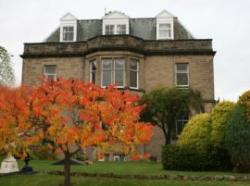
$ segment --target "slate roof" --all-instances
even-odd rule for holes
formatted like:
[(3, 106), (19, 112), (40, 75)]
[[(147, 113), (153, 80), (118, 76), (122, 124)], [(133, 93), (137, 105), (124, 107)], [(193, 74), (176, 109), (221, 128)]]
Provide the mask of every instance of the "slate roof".
[[(130, 35), (135, 36), (141, 38), (145, 40), (156, 40), (156, 18), (131, 18), (129, 19), (130, 29)], [(78, 20), (78, 26), (77, 41), (86, 41), (92, 38), (97, 36), (102, 35), (102, 19), (91, 19), (89, 20)], [(179, 21), (175, 16), (174, 21), (174, 39), (177, 40), (190, 39), (194, 39), (194, 38), (191, 34)], [(45, 41), (46, 42), (59, 42), (60, 32), (59, 26)]]

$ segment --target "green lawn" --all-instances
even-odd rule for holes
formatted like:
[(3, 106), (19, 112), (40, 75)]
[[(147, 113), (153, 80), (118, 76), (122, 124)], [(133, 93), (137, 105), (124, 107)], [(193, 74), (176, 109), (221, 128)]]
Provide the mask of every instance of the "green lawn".
[[(84, 166), (80, 165), (76, 165), (72, 166), (72, 171), (94, 173), (105, 173), (126, 174), (136, 174), (157, 175), (161, 174), (166, 175), (164, 174), (171, 175), (202, 175), (206, 176), (221, 175), (243, 175), (241, 174), (229, 172), (195, 172), (173, 171), (169, 171), (163, 170), (161, 163), (147, 162), (96, 162), (92, 165)], [(32, 160), (30, 163), (33, 168), (38, 171), (60, 170), (63, 170), (63, 166), (59, 165), (52, 165), (53, 161), (42, 161)], [(23, 167), (23, 162), (19, 162), (19, 167)]]
[[(125, 179), (127, 180), (121, 179), (96, 178), (72, 177), (73, 186), (194, 186), (192, 185), (199, 186), (249, 186), (250, 184), (246, 182), (229, 182), (221, 181), (217, 182), (201, 181), (183, 181), (149, 180), (137, 180), (129, 179), (131, 180)], [(62, 183), (63, 183), (63, 177), (61, 176), (57, 176), (41, 174), (36, 174), (38, 175), (24, 176), (14, 176), (0, 177), (0, 185), (3, 186), (57, 186)]]
[[(192, 175), (196, 176), (229, 175), (239, 175), (234, 173), (226, 172), (192, 172), (170, 171), (164, 171), (162, 168), (160, 163), (140, 162), (126, 162), (122, 163), (112, 162), (97, 162), (92, 165), (86, 166), (72, 166), (72, 171), (82, 172), (97, 173), (102, 173), (127, 174), (136, 174), (159, 175), (165, 174), (172, 175)], [(246, 182), (238, 182), (216, 181), (187, 181), (165, 180), (148, 180), (126, 179), (97, 178), (77, 177), (72, 177), (72, 181), (75, 186), (82, 186), (86, 185), (91, 186), (144, 186), (189, 186), (193, 185), (200, 186), (250, 186), (250, 183)], [(18, 185), (27, 186), (57, 186), (63, 182), (63, 176), (48, 175), (45, 171), (54, 170), (62, 170), (63, 167), (59, 165), (51, 165), (52, 161), (38, 161), (32, 160), (30, 163), (35, 170), (40, 172), (33, 175), (11, 175), (0, 177), (0, 186), (20, 186)], [(23, 162), (19, 162), (19, 167), (23, 166)]]

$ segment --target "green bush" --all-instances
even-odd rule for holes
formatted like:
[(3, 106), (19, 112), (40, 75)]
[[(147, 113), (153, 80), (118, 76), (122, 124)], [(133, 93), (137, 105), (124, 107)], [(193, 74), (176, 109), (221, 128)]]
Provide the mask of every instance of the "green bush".
[(174, 170), (191, 171), (214, 170), (212, 158), (206, 154), (198, 152), (196, 149), (187, 146), (173, 145), (167, 145), (163, 147), (162, 152), (162, 160), (163, 168), (166, 170)]
[(241, 105), (238, 105), (233, 111), (230, 117), (226, 126), (225, 140), (227, 149), (230, 155), (235, 171), (240, 172), (250, 172), (250, 124), (247, 120), (246, 112), (246, 108)]
[(228, 120), (235, 106), (234, 102), (224, 101), (215, 106), (211, 113), (211, 128), (212, 126), (211, 133), (211, 138), (212, 152), (214, 157), (216, 157), (217, 165), (219, 167), (222, 169), (232, 169), (232, 164), (229, 153), (228, 152), (226, 147), (225, 146), (225, 130), (227, 123)]
[(195, 116), (191, 118), (184, 128), (178, 140), (178, 144), (182, 146), (187, 146), (196, 150), (202, 153), (206, 153), (209, 149), (210, 151), (211, 143), (210, 137), (211, 131), (211, 121), (210, 114), (206, 113), (204, 114), (200, 114)]
[(238, 104), (244, 107), (245, 108), (245, 112), (246, 116), (248, 122), (250, 123), (250, 90), (247, 91), (240, 96), (239, 99)]
[(211, 141), (212, 145), (216, 148), (225, 149), (225, 128), (229, 117), (235, 106), (236, 105), (232, 102), (228, 101), (223, 101), (215, 106), (211, 113), (211, 127), (212, 125), (211, 134)]
[(212, 113), (200, 114), (193, 117), (189, 121), (184, 128), (183, 132), (181, 134), (177, 143), (181, 146), (184, 146), (193, 149), (203, 157), (209, 161), (209, 166), (206, 166), (202, 169), (208, 169), (206, 168), (217, 170), (227, 170), (232, 168), (232, 164), (230, 159), (229, 154), (225, 146), (225, 126), (230, 115), (234, 107), (234, 103), (230, 102), (221, 102), (213, 109)]

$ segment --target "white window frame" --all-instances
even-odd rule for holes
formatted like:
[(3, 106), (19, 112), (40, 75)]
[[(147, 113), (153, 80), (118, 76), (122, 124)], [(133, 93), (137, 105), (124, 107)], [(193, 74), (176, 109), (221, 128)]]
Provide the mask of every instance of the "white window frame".
[(116, 59), (122, 59), (124, 60), (123, 67), (123, 85), (121, 86), (117, 86), (116, 84), (116, 88), (124, 88), (126, 84), (126, 72), (125, 74), (126, 66), (126, 59), (122, 57), (118, 58), (120, 57), (110, 57), (112, 58), (106, 57), (108, 58), (102, 58), (101, 61), (101, 87), (103, 88), (107, 87), (103, 85), (103, 60), (107, 59), (111, 59), (111, 84), (115, 84), (115, 74), (116, 76), (115, 63)]
[(111, 75), (111, 85), (113, 83), (112, 78), (113, 80), (113, 75), (112, 71), (113, 67), (113, 58), (107, 58), (109, 57), (105, 58), (102, 58), (101, 61), (101, 86), (102, 88), (106, 88), (107, 87), (103, 85), (103, 60), (107, 59), (111, 59), (111, 71), (110, 69), (111, 73), (110, 71)]
[[(189, 88), (190, 83), (189, 72), (189, 63), (176, 63), (175, 66), (175, 81), (176, 87), (183, 88)], [(187, 85), (178, 85), (177, 82), (177, 74), (181, 74), (179, 73), (187, 74), (187, 78), (188, 82)], [(181, 72), (177, 70), (177, 65), (179, 64), (186, 64), (187, 66), (187, 70), (188, 71), (184, 72), (185, 71)]]
[[(60, 42), (72, 42), (76, 41), (77, 37), (77, 27), (75, 23), (62, 23), (60, 27)], [(73, 27), (73, 40), (64, 40), (63, 35), (64, 37), (63, 28), (66, 27)]]
[[(63, 41), (68, 42), (70, 42), (74, 40), (74, 26), (63, 26), (62, 29), (62, 35), (63, 39), (62, 37)], [(70, 40), (65, 40), (65, 35), (67, 34), (72, 34), (72, 39)], [(66, 31), (65, 32), (65, 28), (72, 28), (72, 32)]]
[[(129, 64), (129, 88), (133, 89), (137, 89), (138, 91), (139, 87), (139, 79), (140, 67), (139, 63), (140, 64), (138, 59), (130, 59)], [(131, 80), (130, 73), (132, 71), (137, 73), (137, 86), (135, 87), (131, 86), (130, 83)], [(136, 61), (137, 65), (137, 70), (132, 69), (130, 68), (130, 64), (132, 61)]]
[[(68, 13), (64, 15), (60, 20), (61, 21), (60, 26), (60, 42), (69, 42), (73, 42), (77, 40), (77, 18), (73, 15), (70, 13)], [(73, 34), (73, 40), (67, 41), (64, 40), (63, 37), (63, 27), (73, 27), (73, 30), (74, 34), (73, 32), (74, 36)]]
[[(89, 81), (91, 83), (93, 83), (92, 74), (93, 71), (92, 66), (93, 62), (94, 63), (96, 67), (97, 68), (97, 63), (95, 59), (94, 60), (90, 60), (89, 63), (89, 74), (90, 72)], [(95, 81), (97, 80), (96, 79), (97, 69), (95, 71)], [(93, 82), (95, 83), (96, 85), (96, 82)]]
[[(156, 29), (157, 40), (163, 40), (167, 39), (172, 40), (174, 39), (174, 23), (173, 18), (157, 18), (157, 23), (156, 27), (157, 31)], [(165, 36), (167, 37), (164, 37), (160, 36), (160, 25), (162, 25), (163, 24), (170, 24), (171, 34), (171, 36), (169, 37)]]
[[(115, 26), (114, 24), (113, 24), (106, 24), (105, 27), (105, 35), (115, 35), (115, 29), (116, 31)], [(107, 32), (107, 27), (111, 27), (112, 25), (113, 29), (113, 33), (112, 34), (108, 33)], [(109, 29), (109, 31), (110, 31), (110, 30)]]
[[(169, 23), (159, 23), (159, 38), (172, 38), (172, 33), (171, 24)], [(166, 32), (164, 33), (168, 36), (163, 36), (162, 37), (161, 32)], [(168, 25), (167, 28), (162, 28), (163, 25)], [(170, 34), (170, 35), (167, 34), (171, 33)], [(169, 25), (169, 29), (168, 27)]]
[[(57, 69), (56, 71), (57, 67), (56, 65), (44, 65), (43, 70), (43, 74), (47, 79), (49, 76), (53, 76), (53, 78), (54, 82), (57, 78), (57, 71), (56, 73)], [(48, 66), (54, 66), (55, 68), (55, 73), (47, 73), (46, 68), (46, 67), (50, 67)]]
[[(118, 88), (124, 88), (126, 83), (125, 80), (126, 82), (125, 73), (125, 69), (126, 63), (125, 58), (115, 58), (113, 60), (113, 75), (114, 73), (113, 78), (113, 82), (116, 86)], [(122, 73), (123, 77), (123, 85), (119, 86), (116, 85), (116, 78), (115, 80), (116, 74), (116, 60), (120, 60), (121, 59), (123, 60), (123, 69)]]
[[(117, 24), (116, 27), (116, 34), (119, 35), (124, 35), (128, 32), (126, 32), (127, 28), (126, 29), (127, 25), (125, 24)], [(125, 30), (118, 30), (119, 25), (120, 26), (125, 26)], [(118, 31), (124, 31), (124, 33), (118, 33)]]

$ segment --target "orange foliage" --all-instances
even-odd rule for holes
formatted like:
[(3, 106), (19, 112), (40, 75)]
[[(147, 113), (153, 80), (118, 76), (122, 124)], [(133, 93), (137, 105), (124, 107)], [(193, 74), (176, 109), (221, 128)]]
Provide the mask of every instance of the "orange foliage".
[(33, 135), (33, 130), (32, 123), (30, 117), (31, 113), (30, 108), (30, 96), (31, 90), (26, 87), (21, 87), (16, 89), (12, 89), (5, 87), (0, 87), (0, 150), (6, 152), (14, 154), (19, 155), (25, 154), (26, 149), (32, 144), (37, 142), (39, 140), (38, 137)]
[[(28, 146), (45, 139), (52, 142), (53, 146), (50, 143), (50, 148), (53, 148), (55, 152), (63, 152), (72, 155), (80, 149), (92, 146), (100, 146), (107, 144), (120, 143), (129, 147), (125, 149), (134, 149), (135, 145), (148, 143), (152, 136), (153, 132), (153, 126), (148, 123), (139, 122), (139, 116), (144, 107), (137, 104), (139, 100), (139, 96), (126, 91), (120, 91), (111, 86), (105, 89), (103, 89), (93, 84), (86, 84), (79, 80), (68, 80), (61, 78), (56, 81), (43, 80), (41, 84), (31, 90), (24, 87), (14, 90), (7, 89), (2, 87), (0, 93), (0, 149), (6, 148), (4, 147), (12, 141), (16, 145)], [(25, 133), (31, 133), (32, 135), (20, 137)]]
[(134, 153), (136, 154), (132, 154), (131, 159), (132, 161), (136, 161), (147, 160), (149, 159), (151, 155), (148, 153), (140, 154)]

